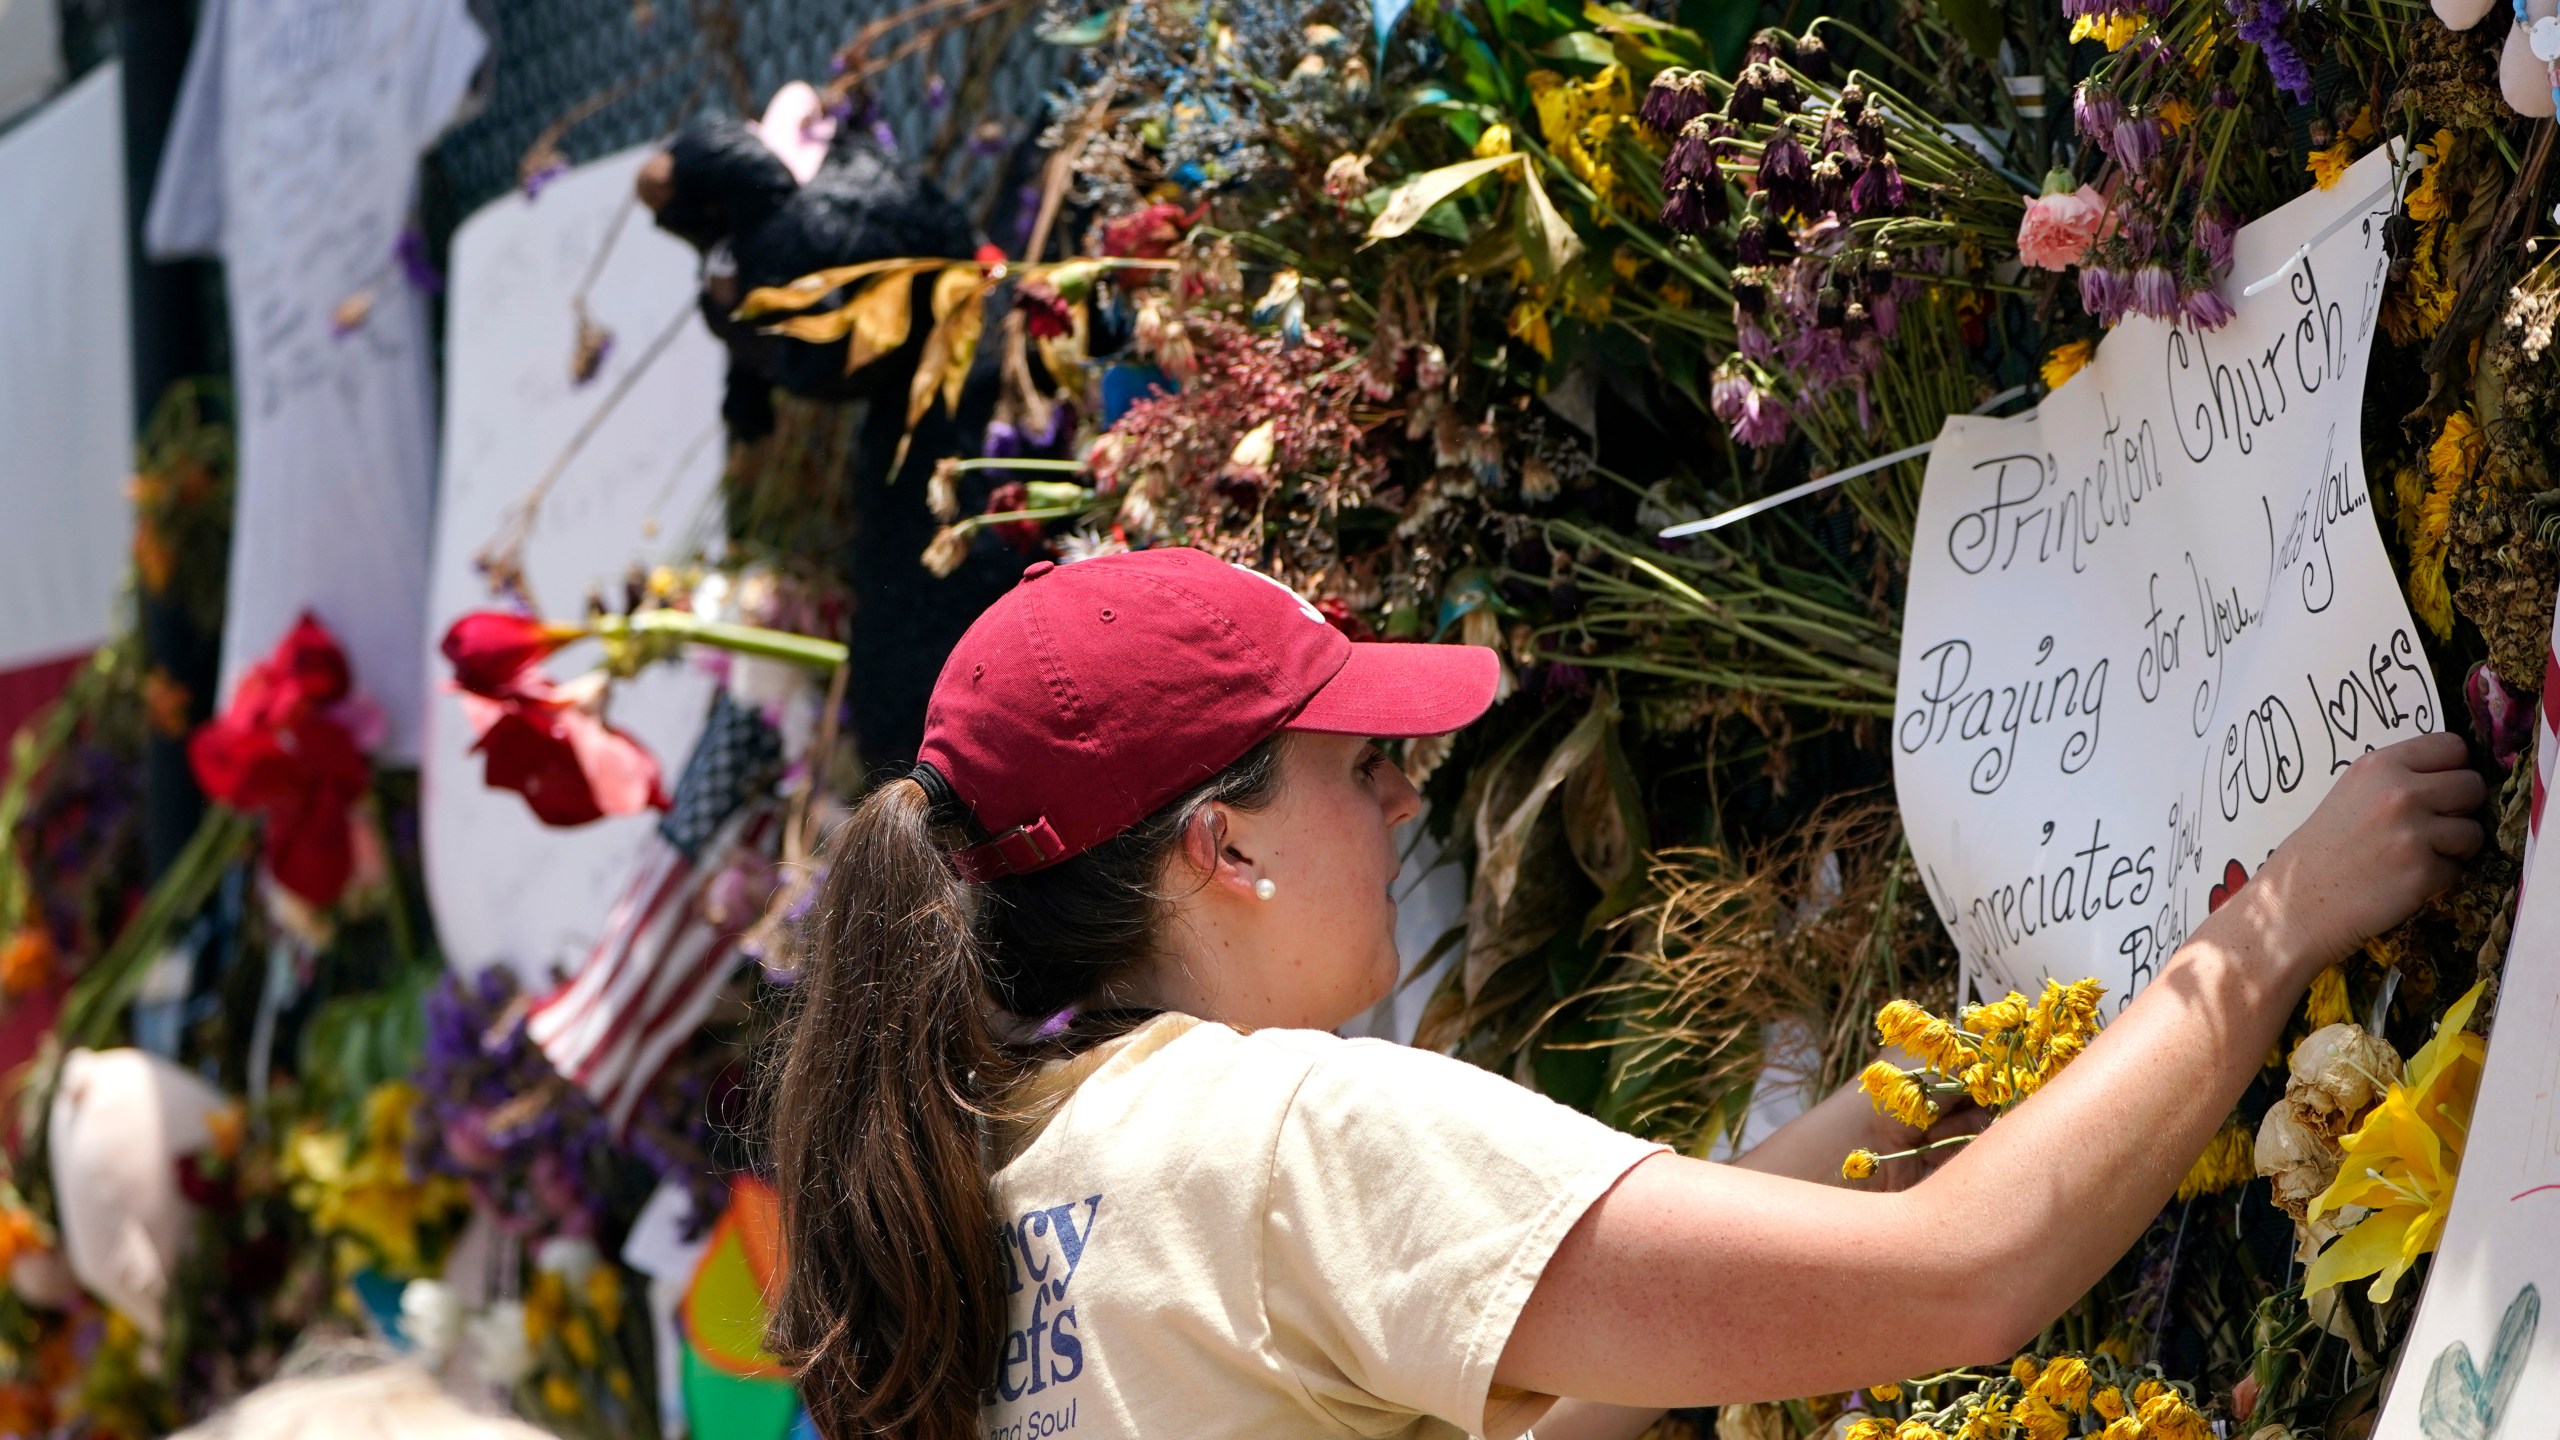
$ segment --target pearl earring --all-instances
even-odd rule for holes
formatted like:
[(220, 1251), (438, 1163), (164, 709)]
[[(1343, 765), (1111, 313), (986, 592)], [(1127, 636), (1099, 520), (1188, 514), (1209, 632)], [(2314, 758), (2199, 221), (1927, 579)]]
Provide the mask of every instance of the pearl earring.
[(1254, 887), (1254, 892), (1258, 899), (1265, 901), (1273, 899), (1276, 893), (1276, 883), (1271, 879), (1266, 877), (1256, 880)]

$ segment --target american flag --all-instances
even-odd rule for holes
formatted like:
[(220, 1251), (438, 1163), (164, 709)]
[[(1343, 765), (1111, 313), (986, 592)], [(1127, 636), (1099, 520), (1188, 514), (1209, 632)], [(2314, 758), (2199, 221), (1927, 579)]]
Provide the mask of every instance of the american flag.
[(638, 872), (611, 909), (603, 935), (575, 976), (531, 1009), (527, 1031), (558, 1071), (597, 1101), (617, 1135), (626, 1129), (640, 1100), (670, 1058), (704, 1022), (736, 963), (736, 944), (759, 914), (730, 912), (709, 894), (721, 873), (745, 861), (765, 875), (776, 854), (783, 822), (774, 804), (748, 803), (721, 825), (696, 860), (654, 828)]

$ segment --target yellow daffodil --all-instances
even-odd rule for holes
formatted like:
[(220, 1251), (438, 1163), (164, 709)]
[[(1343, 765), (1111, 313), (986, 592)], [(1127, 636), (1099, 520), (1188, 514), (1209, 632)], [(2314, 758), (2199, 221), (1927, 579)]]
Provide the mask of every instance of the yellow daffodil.
[(2441, 1241), (2486, 1049), (2486, 1041), (2466, 1029), (2486, 983), (2472, 987), (2446, 1014), (2436, 1034), (2411, 1057), (2403, 1078), (2345, 1140), (2336, 1181), (2310, 1204), (2306, 1218), (2313, 1220), (2347, 1206), (2364, 1207), (2369, 1213), (2319, 1254), (2303, 1277), (2306, 1295), (2370, 1274), (2376, 1277), (2366, 1294), (2376, 1305), (2389, 1300), (2409, 1267)]
[[(2057, 345), (2048, 355), (2040, 367), (2040, 378), (2048, 390), (2058, 389), (2088, 365), (2094, 356), (2095, 342), (2088, 340), (2074, 340)], [(2023, 1018), (2023, 1002), (2021, 1002), (2021, 1018)]]

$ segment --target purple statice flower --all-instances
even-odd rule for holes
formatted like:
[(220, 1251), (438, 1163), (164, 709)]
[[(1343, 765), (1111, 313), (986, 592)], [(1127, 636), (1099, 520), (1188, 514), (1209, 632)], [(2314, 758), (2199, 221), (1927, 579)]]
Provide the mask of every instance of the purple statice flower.
[(1850, 189), (1849, 199), (1851, 212), (1858, 215), (1897, 212), (1906, 203), (1907, 189), (1896, 162), (1889, 154), (1866, 168)]
[(1639, 119), (1657, 134), (1670, 135), (1682, 133), (1692, 122), (1714, 109), (1703, 76), (1698, 72), (1672, 67), (1659, 72), (1638, 108)]
[(2298, 104), (2309, 104), (2312, 97), (2311, 69), (2283, 32), (2283, 21), (2289, 8), (2284, 0), (2229, 0), (2239, 38), (2260, 48), (2273, 80)]
[(2122, 272), (2102, 265), (2090, 264), (2081, 268), (2077, 279), (2083, 308), (2102, 323), (2113, 324), (2125, 314), (2131, 303), (2131, 286)]
[(1773, 216), (1789, 213), (1810, 214), (1818, 205), (1809, 154), (1788, 129), (1781, 128), (1773, 132), (1764, 149), (1757, 171), (1758, 189), (1767, 196)]
[(936, 73), (928, 76), (925, 88), (924, 100), (929, 109), (938, 111), (945, 106), (948, 100), (948, 87), (940, 75)]
[(1736, 442), (1758, 448), (1773, 446), (1785, 440), (1791, 429), (1791, 416), (1785, 402), (1773, 393), (1754, 388), (1744, 400), (1741, 415), (1732, 423), (1732, 435)]
[(2075, 126), (2081, 135), (2096, 142), (2103, 148), (2110, 146), (2115, 125), (2124, 117), (2122, 103), (2113, 92), (2090, 81), (2083, 81), (2074, 93), (2073, 110)]
[(2196, 287), (2181, 297), (2180, 306), (2182, 315), (2191, 328), (2200, 331), (2217, 330), (2236, 318), (2236, 311), (2220, 294), (2215, 286), (2208, 284)]
[(2138, 313), (2165, 320), (2174, 320), (2182, 313), (2178, 288), (2175, 278), (2165, 266), (2154, 263), (2142, 266), (2133, 277), (2131, 285), (2131, 308)]
[(884, 116), (872, 120), (869, 128), (871, 137), (881, 150), (893, 156), (899, 153), (899, 145), (897, 135)]
[(2230, 211), (2216, 201), (2199, 207), (2194, 224), (2193, 234), (2196, 245), (2206, 258), (2213, 273), (2218, 276), (2228, 272), (2233, 262), (2236, 226)]
[(428, 258), (425, 237), (416, 226), (403, 227), (395, 240), (393, 254), (407, 283), (422, 295), (439, 295), (444, 289), (444, 277)]
[(2157, 121), (2146, 117), (2126, 116), (2113, 127), (2109, 152), (2117, 161), (2129, 169), (2138, 169), (2159, 155), (2163, 147), (2163, 131)]

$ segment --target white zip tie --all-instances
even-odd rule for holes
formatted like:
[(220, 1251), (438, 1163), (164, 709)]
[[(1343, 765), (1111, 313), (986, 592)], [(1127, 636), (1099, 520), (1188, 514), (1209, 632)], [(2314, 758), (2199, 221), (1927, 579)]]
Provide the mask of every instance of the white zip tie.
[(2360, 216), (2370, 214), (2368, 207), (2381, 195), (2395, 193), (2398, 187), (2425, 167), (2428, 157), (2413, 151), (2406, 170), (2395, 169), (2378, 188), (2346, 210), (2292, 252), (2277, 269), (2242, 290), (2244, 298), (2254, 297), (2275, 286), (2307, 258), (2311, 251)]
[[(1930, 453), (1938, 442), (1933, 438), (1809, 480), (1786, 490), (1708, 518), (1676, 524), (1658, 532), (1658, 538), (1674, 539), (1715, 530), (1869, 473)], [(2027, 393), (2029, 387), (2022, 384), (1998, 393), (1974, 408), (1970, 413), (1980, 415)]]

